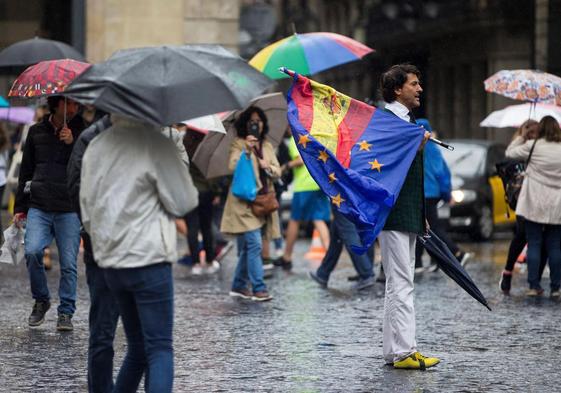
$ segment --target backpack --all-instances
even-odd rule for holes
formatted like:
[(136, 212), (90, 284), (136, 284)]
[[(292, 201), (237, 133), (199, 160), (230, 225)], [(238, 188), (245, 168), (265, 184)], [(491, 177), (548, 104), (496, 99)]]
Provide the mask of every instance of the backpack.
[(514, 160), (508, 160), (500, 162), (496, 164), (497, 174), (502, 180), (505, 193), (505, 200), (511, 209), (515, 211), (520, 191), (523, 183), (525, 170), (527, 167), (533, 152), (537, 139), (536, 139), (533, 144), (528, 157), (525, 162)]

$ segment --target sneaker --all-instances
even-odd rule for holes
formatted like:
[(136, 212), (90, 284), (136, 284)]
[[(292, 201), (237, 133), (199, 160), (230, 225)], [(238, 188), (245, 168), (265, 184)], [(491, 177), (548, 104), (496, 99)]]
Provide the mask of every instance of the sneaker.
[(359, 275), (355, 275), (347, 277), (347, 279), (348, 281), (353, 282), (357, 281), (361, 278), (360, 277)]
[(217, 247), (215, 260), (219, 262), (232, 250), (234, 246), (234, 242), (230, 241), (228, 241), (228, 242), (222, 245)]
[(459, 263), (460, 261), (461, 266), (465, 266), (471, 259), (473, 255), (472, 253), (468, 252), (461, 252), (459, 256), (458, 257)]
[(541, 289), (530, 289), (526, 292), (526, 296), (531, 297), (538, 297), (543, 295), (544, 291), (544, 290), (540, 288)]
[(361, 279), (356, 282), (352, 287), (356, 290), (362, 290), (367, 289), (374, 286), (375, 284), (375, 280), (374, 276), (372, 276), (365, 279)]
[(180, 258), (177, 262), (182, 265), (184, 265), (190, 267), (194, 264), (193, 263), (191, 255), (184, 255), (184, 256)]
[(59, 331), (72, 331), (73, 329), (73, 325), (71, 319), (72, 319), (72, 315), (68, 314), (59, 314), (58, 317), (56, 329)]
[(425, 268), (421, 266), (419, 267), (415, 267), (414, 272), (415, 275), (419, 275), (425, 272)]
[(33, 307), (32, 312), (29, 317), (28, 322), (29, 326), (33, 326), (33, 327), (41, 325), (44, 321), (45, 314), (49, 310), (50, 306), (50, 301), (36, 301)]
[(258, 291), (260, 292), (255, 292), (251, 298), (253, 301), (262, 302), (269, 301), (273, 299), (273, 297), (266, 291)]
[(287, 270), (287, 271), (292, 269), (292, 262), (290, 261), (286, 261), (283, 256), (281, 256), (273, 261), (274, 266), (281, 267), (284, 269), (282, 270)]
[(502, 273), (501, 278), (499, 283), (501, 291), (506, 295), (508, 295), (510, 291), (511, 288), (512, 272), (505, 269)]
[(413, 369), (424, 370), (434, 366), (440, 362), (439, 358), (431, 357), (426, 357), (418, 352), (414, 352), (414, 353), (401, 360), (397, 361), (393, 363), (393, 367), (397, 369)]
[(263, 258), (263, 269), (266, 271), (273, 270), (274, 268), (274, 263), (273, 265), (274, 260), (270, 258)]
[(309, 271), (309, 277), (312, 279), (323, 288), (327, 288), (328, 281), (323, 279), (318, 276), (316, 272), (312, 271)]
[(440, 269), (439, 268), (438, 264), (434, 263), (431, 263), (426, 269), (427, 272), (432, 273), (436, 272)]
[(561, 298), (561, 292), (558, 288), (557, 290), (552, 290), (550, 294), (550, 298), (554, 299), (556, 300)]
[(204, 274), (204, 270), (200, 263), (193, 265), (191, 270), (191, 274), (194, 275), (199, 276)]
[(234, 297), (238, 297), (244, 299), (251, 299), (252, 297), (252, 293), (246, 288), (242, 288), (244, 289), (233, 289), (229, 292), (229, 296)]
[(207, 264), (206, 269), (206, 273), (208, 274), (212, 274), (217, 273), (220, 269), (220, 264), (218, 261), (214, 260), (209, 264)]

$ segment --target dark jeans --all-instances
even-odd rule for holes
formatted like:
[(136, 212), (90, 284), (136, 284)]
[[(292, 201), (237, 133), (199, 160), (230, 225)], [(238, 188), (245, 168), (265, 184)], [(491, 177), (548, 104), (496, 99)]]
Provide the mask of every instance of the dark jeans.
[(350, 246), (360, 244), (360, 239), (354, 224), (333, 208), (333, 218), (330, 225), (330, 241), (328, 249), (316, 273), (319, 278), (328, 281), (330, 275), (337, 265), (343, 246), (347, 249), (355, 269), (359, 275), (361, 279), (366, 279), (374, 276), (373, 268), (374, 250), (374, 246), (371, 247), (366, 254), (358, 255), (351, 250)]
[(188, 228), (188, 232), (187, 239), (193, 263), (195, 264), (200, 262), (199, 257), (199, 244), (198, 237), (199, 231), (202, 233), (203, 245), (206, 255), (206, 261), (209, 263), (215, 259), (215, 252), (214, 237), (212, 228), (213, 218), (213, 208), (212, 201), (214, 197), (214, 194), (210, 192), (199, 192), (199, 203), (197, 208), (196, 208), (185, 216)]
[(114, 391), (119, 392), (136, 392), (143, 374), (145, 373), (145, 392), (163, 393), (171, 392), (173, 383), (173, 347), (172, 343), (173, 321), (173, 284), (171, 264), (166, 262), (137, 268), (111, 269), (104, 269), (105, 278), (110, 289), (116, 300), (123, 323), (128, 345), (127, 352), (116, 381)]
[[(439, 198), (425, 198), (425, 206), (426, 218), (430, 226), (430, 228), (440, 239), (444, 241), (450, 250), (454, 255), (458, 255), (459, 249), (455, 243), (449, 236), (446, 231), (441, 220), (438, 218), (437, 205), (440, 200)], [(415, 267), (422, 267), (422, 256), (424, 249), (420, 242), (416, 242), (415, 255), (416, 260), (415, 263)]]
[[(516, 231), (514, 236), (510, 244), (506, 263), (505, 270), (509, 271), (513, 270), (517, 259), (520, 254), (523, 250), (527, 242), (526, 235), (525, 223), (525, 219), (521, 216), (516, 216)], [(540, 281), (543, 274), (544, 269), (546, 265), (548, 256), (547, 249), (544, 243), (542, 243), (541, 254), (539, 269), (539, 275)]]
[(528, 282), (531, 289), (541, 289), (540, 282), (539, 268), (541, 257), (542, 244), (545, 244), (548, 254), (550, 273), (550, 286), (552, 291), (559, 290), (561, 283), (561, 225), (554, 225), (542, 224), (527, 220), (525, 222), (528, 244), (527, 259), (528, 267)]
[(114, 356), (113, 343), (119, 315), (117, 304), (107, 285), (103, 271), (94, 261), (91, 241), (86, 232), (81, 232), (84, 240), (84, 259), (86, 266), (86, 277), (90, 295), (89, 330), (88, 363), (88, 392), (93, 393), (110, 393), (113, 389), (113, 360)]

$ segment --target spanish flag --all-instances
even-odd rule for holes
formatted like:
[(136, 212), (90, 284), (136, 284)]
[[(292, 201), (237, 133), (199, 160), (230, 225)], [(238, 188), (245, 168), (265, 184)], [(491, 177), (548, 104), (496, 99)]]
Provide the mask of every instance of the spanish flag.
[(311, 175), (336, 209), (356, 225), (362, 244), (353, 245), (353, 250), (359, 253), (365, 252), (372, 245), (383, 226), (398, 196), (412, 162), (423, 138), (424, 130), (419, 126), (407, 122), (390, 113), (346, 96), (333, 89), (290, 71), (285, 71), (293, 77), (293, 82), (288, 94), (288, 120), (296, 143), (303, 160)]

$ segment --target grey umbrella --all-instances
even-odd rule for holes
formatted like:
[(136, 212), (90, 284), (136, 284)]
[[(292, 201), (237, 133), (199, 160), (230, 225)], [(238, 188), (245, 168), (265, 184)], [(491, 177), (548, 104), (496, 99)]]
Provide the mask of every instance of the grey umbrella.
[[(244, 110), (240, 110), (227, 114), (223, 122), (226, 129), (226, 134), (212, 133), (208, 133), (204, 138), (198, 147), (193, 157), (193, 161), (205, 176), (207, 178), (213, 178), (227, 175), (232, 173), (228, 168), (228, 164), (229, 148), (236, 136), (236, 132), (234, 124), (236, 119)], [(287, 119), (287, 103), (282, 93), (272, 93), (257, 97), (250, 102), (248, 106), (255, 106), (261, 108), (265, 113), (268, 119), (269, 131), (266, 138), (275, 147), (279, 145), (282, 140), (288, 124)]]
[(71, 46), (63, 42), (35, 37), (35, 38), (17, 42), (3, 49), (0, 53), (0, 71), (18, 73), (30, 65), (36, 64), (41, 61), (63, 59), (67, 58), (85, 62), (84, 56)]
[(116, 52), (106, 61), (92, 66), (72, 83), (64, 94), (84, 104), (91, 104), (107, 112), (113, 112), (139, 119), (158, 125), (167, 125), (205, 115), (240, 108), (271, 85), (274, 82), (250, 66), (242, 59), (218, 45), (187, 45), (183, 46), (165, 46), (129, 49)]

